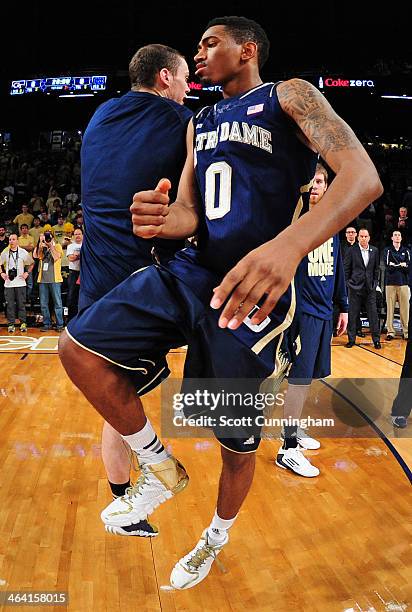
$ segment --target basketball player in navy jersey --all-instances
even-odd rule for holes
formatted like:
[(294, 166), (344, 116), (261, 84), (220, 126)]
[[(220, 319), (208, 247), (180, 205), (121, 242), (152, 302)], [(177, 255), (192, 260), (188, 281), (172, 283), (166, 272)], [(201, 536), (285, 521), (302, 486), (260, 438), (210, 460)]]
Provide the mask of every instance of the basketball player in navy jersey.
[[(336, 331), (338, 336), (346, 332), (348, 317), (348, 302), (343, 265), (339, 245), (339, 237), (337, 234), (308, 254), (300, 264), (301, 279), (299, 325), (301, 349), (293, 363), (288, 376), (288, 387), (283, 410), (284, 418), (299, 420), (313, 379), (323, 378), (331, 374), (331, 340), (333, 333), (333, 305), (337, 305), (339, 312)], [(277, 455), (276, 465), (305, 477), (316, 477), (320, 472), (303, 454), (301, 449), (315, 450), (320, 447), (319, 441), (309, 436), (305, 430), (300, 427), (291, 425), (284, 428), (282, 435), (284, 442)], [(328, 174), (324, 166), (318, 163), (316, 169), (309, 202), (310, 209), (318, 205), (325, 194), (328, 186)]]
[[(187, 82), (189, 71), (185, 58), (176, 50), (160, 44), (152, 44), (140, 48), (131, 59), (129, 66), (131, 90), (121, 97), (107, 101), (98, 108), (89, 123), (83, 138), (81, 153), (82, 187), (82, 202), (86, 231), (82, 248), (82, 275), (80, 289), (79, 310), (88, 307), (136, 270), (153, 263), (151, 252), (154, 242), (157, 254), (161, 261), (167, 261), (176, 251), (184, 246), (182, 241), (147, 241), (133, 235), (129, 207), (132, 196), (138, 190), (170, 173), (176, 185), (182, 170), (186, 152), (185, 139), (187, 125), (192, 113), (182, 104), (189, 89)], [(130, 459), (121, 436), (106, 421), (102, 435), (102, 455), (113, 497), (123, 496), (130, 485)], [(112, 527), (108, 531), (121, 535), (157, 536), (157, 530), (145, 521), (136, 524)], [(166, 361), (157, 364), (153, 377), (158, 373), (160, 378), (168, 372)], [(142, 394), (150, 390), (150, 385), (143, 390), (138, 379), (136, 389)]]
[[(180, 463), (163, 450), (156, 455), (158, 439), (144, 413), (143, 406), (124, 370), (139, 372), (143, 380), (150, 380), (150, 363), (157, 363), (171, 347), (188, 344), (185, 377), (255, 379), (257, 389), (266, 376), (281, 377), (295, 346), (290, 331), (295, 309), (294, 273), (303, 257), (337, 232), (383, 192), (373, 164), (350, 128), (336, 115), (324, 97), (310, 84), (297, 78), (280, 84), (262, 83), (259, 71), (268, 56), (269, 40), (259, 24), (243, 17), (225, 17), (212, 20), (201, 38), (195, 59), (197, 76), (207, 83), (222, 84), (224, 100), (200, 112), (188, 126), (187, 157), (175, 202), (169, 207), (170, 180), (162, 179), (154, 190), (136, 193), (131, 210), (135, 235), (148, 239), (155, 237), (174, 239), (198, 235), (198, 245), (179, 252), (166, 266), (153, 266), (135, 273), (71, 322), (60, 343), (60, 356), (69, 376), (103, 417), (118, 431), (138, 456), (142, 471), (141, 478), (125, 496), (111, 503), (101, 515), (107, 525), (132, 523), (147, 517), (157, 506), (179, 492), (188, 480)], [(250, 407), (252, 424), (237, 431), (214, 430), (221, 445), (222, 465), (216, 512), (194, 549), (180, 560), (171, 572), (171, 585), (178, 590), (193, 587), (207, 576), (217, 555), (228, 540), (228, 529), (232, 526), (252, 483), (256, 450), (260, 441), (260, 428)], [(337, 175), (320, 205), (298, 219), (303, 200), (309, 192), (316, 164), (316, 150)], [(205, 410), (199, 401), (197, 411)]]

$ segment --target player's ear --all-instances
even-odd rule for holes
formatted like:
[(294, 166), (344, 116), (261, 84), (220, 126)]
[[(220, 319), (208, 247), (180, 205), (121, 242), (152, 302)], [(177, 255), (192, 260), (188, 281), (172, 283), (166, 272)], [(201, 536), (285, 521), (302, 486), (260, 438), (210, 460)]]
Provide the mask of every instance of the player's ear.
[(242, 60), (247, 61), (253, 58), (253, 57), (257, 57), (257, 46), (255, 42), (250, 41), (243, 44), (242, 50), (241, 57)]
[(170, 71), (166, 68), (162, 68), (159, 72), (159, 78), (162, 84), (168, 87), (170, 84), (170, 79), (171, 75)]

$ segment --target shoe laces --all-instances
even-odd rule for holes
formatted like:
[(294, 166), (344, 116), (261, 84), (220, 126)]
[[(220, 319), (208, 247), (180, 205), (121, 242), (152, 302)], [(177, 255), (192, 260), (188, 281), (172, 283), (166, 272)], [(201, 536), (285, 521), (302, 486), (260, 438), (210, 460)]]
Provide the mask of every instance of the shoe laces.
[(145, 471), (144, 466), (141, 466), (141, 473), (136, 483), (131, 485), (131, 486), (126, 488), (125, 495), (122, 497), (131, 498), (135, 496), (144, 494), (142, 490), (144, 486), (149, 484), (148, 481), (148, 477), (149, 475), (147, 471)]
[(200, 568), (203, 564), (209, 557), (213, 557), (215, 561), (217, 557), (217, 553), (214, 545), (210, 544), (206, 542), (202, 546), (198, 548), (186, 563), (189, 567), (196, 570)]
[(297, 436), (300, 437), (308, 437), (308, 435), (305, 428), (299, 427), (298, 425), (297, 430)]

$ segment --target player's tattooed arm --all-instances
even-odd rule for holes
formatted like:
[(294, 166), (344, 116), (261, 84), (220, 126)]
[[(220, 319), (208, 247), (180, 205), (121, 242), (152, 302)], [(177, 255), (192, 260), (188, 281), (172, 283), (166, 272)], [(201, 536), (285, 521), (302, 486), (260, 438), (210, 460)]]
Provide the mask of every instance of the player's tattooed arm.
[(304, 138), (311, 147), (316, 150), (332, 169), (336, 175), (321, 201), (306, 214), (302, 215), (294, 224), (286, 228), (275, 238), (250, 252), (229, 271), (215, 291), (210, 305), (214, 308), (220, 308), (224, 305), (219, 321), (221, 327), (237, 328), (251, 309), (263, 297), (266, 297), (260, 309), (253, 315), (252, 322), (258, 324), (269, 314), (290, 283), (301, 259), (308, 253), (323, 243), (351, 221), (373, 201), (381, 195), (382, 189), (376, 169), (363, 147), (349, 126), (336, 114), (322, 94), (309, 83), (298, 78), (277, 85), (277, 93), (280, 104), (284, 111), (296, 123), (301, 139)]
[(328, 162), (329, 155), (344, 150), (362, 149), (362, 146), (352, 130), (342, 118), (338, 116), (324, 96), (313, 85), (301, 79), (291, 79), (280, 84), (277, 89), (279, 102), (284, 111), (294, 120), (309, 142), (320, 154), (323, 159)]

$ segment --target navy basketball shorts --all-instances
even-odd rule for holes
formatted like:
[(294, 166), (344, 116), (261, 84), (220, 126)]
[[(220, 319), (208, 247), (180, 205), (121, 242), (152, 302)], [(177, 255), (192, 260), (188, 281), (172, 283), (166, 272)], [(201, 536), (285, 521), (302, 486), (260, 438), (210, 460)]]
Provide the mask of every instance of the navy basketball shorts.
[[(157, 386), (168, 374), (166, 356), (170, 349), (188, 345), (182, 389), (195, 379), (248, 379), (248, 390), (257, 392), (263, 380), (284, 371), (284, 362), (291, 359), (290, 341), (288, 330), (294, 314), (294, 289), (290, 288), (282, 297), (273, 313), (258, 326), (251, 325), (250, 319), (237, 330), (220, 329), (217, 324), (220, 312), (210, 308), (209, 303), (219, 279), (215, 274), (194, 263), (181, 252), (167, 267), (152, 265), (136, 272), (70, 321), (67, 331), (72, 340), (83, 348), (122, 368), (130, 374), (140, 396)], [(214, 429), (214, 434), (222, 445), (235, 452), (254, 452), (259, 445), (261, 426), (254, 425), (256, 410), (250, 405), (253, 424), (242, 432)]]
[(306, 313), (301, 313), (299, 324), (301, 349), (294, 361), (288, 375), (288, 383), (296, 385), (309, 385), (313, 379), (323, 378), (329, 376), (331, 372), (331, 340), (333, 332), (333, 321), (321, 319)]

